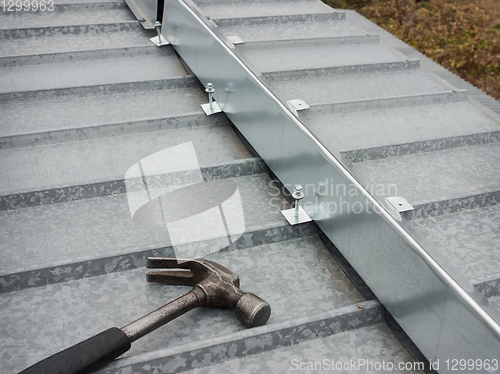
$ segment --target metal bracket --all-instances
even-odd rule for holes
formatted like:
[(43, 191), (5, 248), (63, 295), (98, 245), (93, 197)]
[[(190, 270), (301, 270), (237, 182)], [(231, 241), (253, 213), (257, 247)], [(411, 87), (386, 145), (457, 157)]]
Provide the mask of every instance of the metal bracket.
[(413, 210), (415, 208), (410, 204), (409, 204), (405, 198), (398, 196), (394, 196), (396, 197), (392, 197), (386, 198), (386, 201), (400, 213), (407, 211)]
[(227, 39), (233, 43), (233, 45), (243, 44), (245, 42), (238, 36), (228, 36)]
[(410, 204), (409, 204), (405, 198), (398, 196), (394, 196), (396, 197), (390, 197), (385, 199), (387, 203), (388, 210), (394, 218), (401, 222), (402, 219), (400, 213), (413, 210), (415, 208)]
[(298, 216), (295, 216), (296, 210), (296, 208), (292, 208), (287, 210), (282, 210), (281, 212), (290, 224), (290, 225), (294, 225), (306, 222), (312, 221), (312, 219), (309, 215), (303, 208), (303, 207), (299, 205), (298, 212)]
[(158, 36), (151, 38), (150, 37), (150, 41), (154, 43), (156, 46), (160, 47), (165, 45), (169, 45), (170, 43), (166, 38), (161, 35), (160, 34), (161, 39), (160, 41)]
[(209, 15), (205, 15), (206, 22), (210, 25), (215, 28), (218, 28), (218, 25), (213, 21)]
[(305, 196), (301, 185), (296, 185), (292, 194), (292, 196), (295, 200), (295, 207), (290, 209), (281, 211), (281, 212), (290, 224), (291, 225), (295, 225), (301, 223), (312, 221), (311, 217), (308, 214), (300, 205), (300, 200), (302, 200)]
[(209, 102), (201, 105), (203, 109), (207, 116), (218, 113), (222, 111), (219, 106), (214, 100), (213, 98), (213, 94), (215, 90), (212, 83), (208, 83), (205, 87), (205, 92), (207, 92), (209, 97)]
[(287, 103), (288, 107), (293, 111), (296, 116), (298, 116), (298, 111), (309, 109), (310, 109), (310, 107), (304, 100), (298, 99), (294, 99), (292, 100), (288, 100)]
[(202, 104), (201, 106), (206, 114), (207, 116), (218, 113), (222, 112), (222, 111), (217, 103), (218, 102), (213, 101), (212, 104), (208, 103)]
[(161, 30), (162, 24), (158, 21), (156, 21), (154, 25), (155, 28), (157, 32), (157, 36), (149, 39), (153, 42), (153, 43), (159, 47), (170, 44), (166, 38), (161, 35)]

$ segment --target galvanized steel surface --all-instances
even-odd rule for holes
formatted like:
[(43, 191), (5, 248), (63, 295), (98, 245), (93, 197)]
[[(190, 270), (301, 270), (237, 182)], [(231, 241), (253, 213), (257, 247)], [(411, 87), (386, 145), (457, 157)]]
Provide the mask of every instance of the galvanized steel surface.
[(126, 3), (130, 8), (139, 21), (145, 29), (154, 29), (157, 16), (158, 0), (139, 0), (141, 1), (133, 0), (125, 0)]
[[(231, 48), (231, 43), (223, 41), (223, 37), (211, 27), (194, 3), (166, 0), (164, 16), (166, 24), (162, 32), (204, 84), (212, 82), (218, 93), (215, 97), (220, 106), (255, 148), (282, 182), (289, 186), (300, 183), (305, 186), (315, 186), (317, 190), (307, 193), (304, 202), (309, 213), (337, 246), (426, 356), (431, 360), (496, 358), (500, 349), (500, 326), (479, 304), (482, 298), (427, 245), (424, 251), (409, 226), (398, 224), (340, 163), (327, 150), (283, 104), (279, 102), (250, 69), (243, 65)], [(322, 196), (316, 192), (326, 177), (337, 185), (344, 185), (353, 192), (345, 196)], [(321, 207), (332, 202), (340, 206), (343, 202), (352, 208), (361, 207), (359, 212), (332, 214)]]
[[(2, 173), (14, 173), (1, 180), (0, 214), (2, 266), (0, 281), (2, 323), (0, 327), (0, 372), (15, 372), (112, 325), (121, 326), (186, 292), (182, 287), (145, 284), (145, 256), (173, 256), (173, 250), (164, 230), (135, 226), (127, 206), (124, 173), (131, 164), (151, 154), (151, 144), (171, 146), (179, 142), (192, 140), (196, 147), (204, 180), (229, 179), (237, 183), (242, 195), (246, 229), (243, 235), (226, 250), (209, 257), (241, 274), (244, 289), (260, 295), (273, 305), (273, 313), (267, 325), (248, 331), (225, 309), (197, 309), (153, 332), (135, 343), (125, 358), (105, 370), (114, 373), (163, 371), (175, 372), (270, 350), (277, 356), (290, 344), (297, 345), (316, 339), (315, 345), (331, 342), (349, 347), (342, 353), (355, 358), (378, 360), (384, 358), (396, 364), (413, 361), (408, 353), (388, 330), (383, 317), (384, 310), (378, 301), (365, 301), (345, 275), (317, 236), (316, 224), (289, 226), (278, 210), (290, 207), (267, 174), (267, 168), (260, 158), (253, 158), (235, 134), (225, 115), (205, 117), (199, 104), (206, 102), (194, 76), (188, 76), (182, 67), (175, 73), (144, 80), (155, 66), (153, 59), (142, 59), (141, 69), (137, 70), (136, 63), (141, 54), (159, 54), (167, 60), (174, 55), (170, 46), (159, 50), (148, 40), (155, 33), (143, 29), (137, 21), (85, 24), (106, 19), (103, 13), (90, 20), (84, 11), (71, 13), (71, 22), (65, 22), (61, 13), (39, 15), (43, 28), (29, 28), (30, 15), (18, 14), (16, 26), (27, 28), (0, 30), (0, 36), (16, 36), (15, 43), (6, 38), (1, 47), (0, 65), (6, 70), (31, 72), (38, 62), (45, 73), (57, 78), (80, 67), (71, 87), (57, 88), (45, 76), (27, 85), (22, 73), (16, 73), (15, 86), (0, 95), (2, 119), (0, 134)], [(122, 63), (107, 84), (91, 85), (100, 63), (120, 58)], [(64, 9), (104, 9), (106, 1), (78, 3), (71, 0)], [(290, 367), (288, 360), (277, 360), (266, 363), (276, 372)], [(122, 20), (132, 19), (131, 12), (121, 5)], [(333, 356), (338, 351), (331, 347), (321, 352)], [(191, 243), (194, 248), (208, 246), (204, 243)], [(301, 298), (284, 298), (291, 293)]]
[[(122, 325), (187, 292), (179, 287), (145, 285), (145, 256), (173, 255), (166, 233), (134, 225), (128, 212), (123, 172), (157, 146), (194, 140), (205, 180), (231, 178), (241, 189), (246, 227), (245, 234), (225, 251), (209, 256), (241, 274), (244, 287), (271, 302), (274, 311), (268, 324), (255, 330), (245, 330), (228, 311), (215, 309), (195, 310), (142, 338), (125, 357), (104, 371), (111, 373), (122, 372), (180, 371), (205, 365), (221, 371), (239, 368), (253, 372), (290, 370), (290, 360), (355, 359), (408, 363), (412, 360), (384, 323), (383, 309), (377, 301), (364, 301), (318, 239), (314, 223), (289, 226), (277, 208), (286, 209), (288, 205), (266, 174), (266, 166), (259, 157), (252, 159), (234, 133), (224, 114), (205, 117), (199, 104), (207, 101), (195, 78), (181, 68), (171, 46), (158, 49), (148, 39), (155, 34), (132, 19), (130, 11), (116, 1), (71, 0), (53, 13), (41, 14), (35, 25), (32, 14), (24, 13), (9, 19), (11, 29), (1, 29), (0, 70), (13, 78), (15, 85), (0, 95), (2, 172), (7, 173), (0, 186), (1, 251), (4, 260), (0, 272), (1, 312), (5, 317), (0, 327), (1, 371), (16, 371), (113, 324)], [(420, 72), (418, 59), (409, 61), (396, 51), (377, 46), (378, 35), (368, 35), (348, 18), (316, 1), (209, 1), (196, 2), (218, 31), (234, 41), (240, 37), (244, 43), (235, 45), (239, 55), (258, 73), (283, 104), (301, 102), (311, 107), (307, 112), (296, 106), (301, 120), (326, 149), (358, 173), (355, 178), (368, 177), (377, 163), (387, 183), (400, 182), (405, 175), (382, 168), (385, 160), (389, 164), (406, 155), (409, 161), (433, 151), (463, 147), (465, 154), (481, 154), (479, 145), (498, 142), (498, 120), (478, 115), (476, 103), (467, 104), (465, 94)], [(417, 209), (404, 215), (443, 252), (443, 240), (481, 281), (481, 291), (486, 295), (498, 293), (495, 253), (488, 251), (495, 229), (496, 206), (488, 207), (499, 195), (489, 187), (471, 197), (450, 194), (438, 197), (439, 201), (409, 201)], [(336, 185), (326, 178), (317, 186), (304, 185), (307, 193), (318, 192), (318, 200), (329, 202), (328, 194), (338, 186), (341, 194), (357, 193), (356, 186)], [(97, 87), (94, 72), (111, 63), (116, 70)], [(303, 70), (319, 53), (328, 56), (327, 64)], [(286, 62), (291, 71), (284, 71), (280, 62), (269, 63), (266, 57), (281, 58), (286, 54), (295, 59)], [(335, 249), (329, 248), (348, 274), (357, 276)], [(54, 78), (37, 77), (35, 65)], [(402, 113), (407, 120), (420, 115), (421, 119), (399, 125)], [(351, 215), (364, 214), (354, 202)], [(150, 81), (152, 68), (162, 73)], [(341, 201), (349, 205), (359, 196)], [(338, 52), (352, 51), (353, 58)], [(362, 65), (342, 66), (346, 61)], [(227, 92), (234, 92), (234, 85), (228, 85)], [(300, 294), (300, 299), (282, 296)], [(471, 243), (479, 230), (482, 236)], [(453, 241), (448, 238), (463, 230)], [(299, 55), (311, 51), (309, 58)], [(374, 295), (362, 292), (370, 300)]]

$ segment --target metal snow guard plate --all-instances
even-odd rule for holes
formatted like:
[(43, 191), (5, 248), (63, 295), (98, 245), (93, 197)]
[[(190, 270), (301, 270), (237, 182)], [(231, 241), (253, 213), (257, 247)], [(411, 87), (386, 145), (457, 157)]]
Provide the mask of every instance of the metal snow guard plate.
[[(303, 184), (306, 195), (302, 202), (304, 208), (348, 260), (427, 358), (433, 362), (440, 360), (440, 373), (452, 372), (451, 359), (497, 360), (500, 350), (500, 328), (497, 314), (488, 308), (486, 300), (431, 247), (424, 244), (404, 221), (399, 222), (382, 207), (320, 142), (241, 60), (230, 41), (225, 39), (191, 0), (165, 0), (162, 33), (171, 43), (204, 85), (212, 82), (216, 90), (214, 95), (221, 108), (243, 134), (285, 186), (291, 191), (296, 184)], [(343, 186), (348, 193), (341, 196), (328, 193), (329, 180), (335, 186)], [(334, 205), (338, 207), (351, 207), (346, 211), (328, 209)]]

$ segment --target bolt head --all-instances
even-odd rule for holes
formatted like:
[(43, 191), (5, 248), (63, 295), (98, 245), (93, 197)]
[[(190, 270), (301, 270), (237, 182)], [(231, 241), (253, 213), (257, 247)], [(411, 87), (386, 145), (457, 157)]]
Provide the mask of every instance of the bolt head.
[(212, 83), (207, 83), (206, 87), (205, 88), (205, 92), (210, 93), (216, 92), (215, 91), (215, 90)]
[(295, 185), (294, 190), (293, 194), (292, 192), (292, 196), (295, 200), (299, 200), (304, 198), (303, 188), (302, 185)]
[(227, 85), (227, 86), (225, 90), (228, 92), (233, 92), (234, 90), (234, 84), (233, 82), (229, 82)]

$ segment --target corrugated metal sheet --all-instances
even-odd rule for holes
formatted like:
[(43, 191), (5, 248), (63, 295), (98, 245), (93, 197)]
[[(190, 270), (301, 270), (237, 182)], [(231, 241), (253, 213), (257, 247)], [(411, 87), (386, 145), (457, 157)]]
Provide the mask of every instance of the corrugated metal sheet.
[[(133, 344), (133, 349), (102, 372), (175, 372), (193, 370), (200, 372), (290, 372), (298, 365), (333, 362), (412, 363), (412, 359), (385, 323), (383, 307), (357, 281), (355, 288), (328, 250), (339, 256), (334, 247), (322, 244), (313, 223), (290, 227), (279, 211), (290, 206), (268, 176), (265, 163), (247, 150), (224, 114), (206, 117), (199, 105), (207, 100), (195, 77), (186, 71), (170, 46), (159, 49), (147, 40), (156, 34), (144, 30), (120, 1), (57, 4), (54, 12), (39, 14), (3, 13), (0, 25), (0, 80), (1, 144), (0, 221), (2, 263), (0, 274), (2, 324), (2, 371), (14, 372), (111, 326), (121, 326), (186, 292), (186, 288), (146, 284), (144, 275), (145, 256), (174, 254), (167, 230), (133, 223), (127, 203), (125, 173), (130, 166), (151, 154), (185, 142), (193, 142), (204, 180), (230, 178), (238, 184), (245, 216), (245, 234), (227, 249), (209, 256), (239, 273), (244, 290), (256, 293), (271, 304), (274, 313), (266, 326), (248, 331), (226, 310), (195, 310)], [(312, 108), (299, 116), (313, 134), (362, 181), (381, 202), (396, 190), (416, 208), (404, 218), (483, 292), (494, 304), (497, 291), (498, 199), (498, 118), (449, 84), (418, 69), (420, 64), (378, 43), (377, 34), (388, 44), (394, 41), (354, 13), (336, 12), (316, 1), (268, 2), (225, 2), (197, 3), (226, 36), (239, 36), (244, 42), (235, 49), (282, 101), (301, 98)], [(370, 372), (360, 366), (346, 371)], [(432, 64), (422, 58), (424, 71)]]

